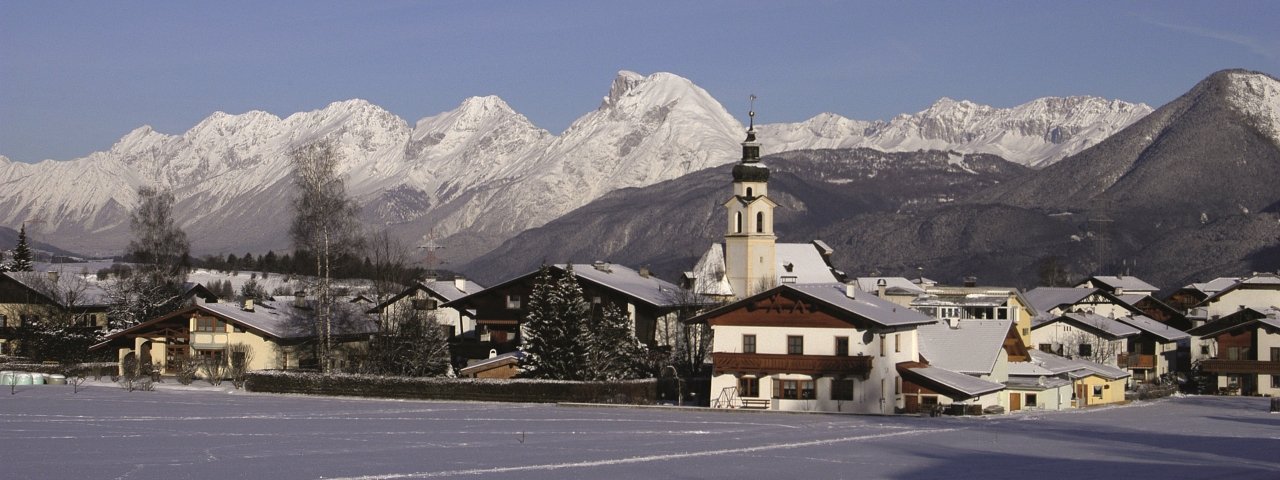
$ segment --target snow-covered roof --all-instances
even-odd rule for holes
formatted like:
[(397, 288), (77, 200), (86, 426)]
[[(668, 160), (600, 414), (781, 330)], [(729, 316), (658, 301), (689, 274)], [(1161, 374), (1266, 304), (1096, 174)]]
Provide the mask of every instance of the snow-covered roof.
[(1140, 334), (1141, 330), (1112, 318), (1085, 312), (1074, 312), (1057, 316), (1041, 315), (1033, 318), (1032, 325), (1033, 330), (1055, 322), (1065, 322), (1092, 330), (1111, 340), (1127, 337)]
[[(821, 284), (834, 283), (839, 282), (823, 254), (830, 251), (830, 247), (816, 240), (814, 243), (775, 243), (776, 280), (774, 284)], [(711, 245), (695, 265), (694, 269), (685, 273), (693, 282), (695, 292), (704, 295), (734, 296), (732, 287), (725, 274), (726, 269), (723, 245), (717, 243)]]
[(1160, 289), (1134, 276), (1093, 276), (1081, 282), (1082, 286), (1092, 281), (1097, 288), (1107, 287), (1108, 290), (1113, 291), (1120, 289), (1124, 291), (1151, 292), (1155, 292)]
[(725, 274), (725, 263), (723, 245), (714, 242), (696, 263), (693, 270), (684, 273), (693, 283), (693, 291), (702, 295), (733, 296), (732, 288)]
[(1155, 320), (1143, 315), (1133, 315), (1119, 318), (1115, 320), (1139, 329), (1146, 333), (1156, 336), (1166, 342), (1170, 342), (1188, 338), (1191, 336), (1187, 333)]
[(924, 293), (925, 289), (917, 285), (907, 278), (901, 277), (860, 277), (854, 280), (861, 291), (874, 293), (878, 291), (880, 281), (885, 281), (886, 292), (900, 292), (908, 294), (917, 294)]
[(936, 322), (936, 320), (913, 310), (879, 298), (872, 293), (853, 291), (854, 296), (851, 298), (845, 294), (849, 292), (846, 284), (835, 283), (831, 284), (811, 284), (783, 285), (785, 287), (794, 289), (830, 305), (883, 326), (902, 326), (927, 324)]
[(1136, 294), (1124, 294), (1115, 296), (1126, 304), (1132, 306), (1136, 307), (1138, 302), (1151, 296), (1147, 294), (1138, 293)]
[(1201, 304), (1207, 304), (1214, 301), (1228, 293), (1237, 289), (1249, 287), (1258, 287), (1280, 289), (1280, 275), (1268, 273), (1261, 273), (1234, 283), (1211, 295), (1204, 300)]
[[(422, 287), (435, 293), (447, 301), (455, 300), (468, 294), (480, 291), (485, 288), (477, 283), (469, 280), (457, 279), (452, 280), (430, 279), (417, 283)], [(461, 283), (461, 288), (459, 288), (459, 283)]]
[(917, 327), (920, 353), (930, 364), (965, 374), (987, 375), (991, 373), (1003, 348), (1004, 341), (1012, 324), (1012, 320), (962, 320), (957, 322), (957, 328), (952, 328), (946, 321)]
[[(55, 269), (50, 271), (10, 272), (0, 273), (12, 279), (16, 282), (38, 293), (65, 308), (69, 306), (80, 307), (104, 307), (110, 304), (109, 293), (96, 282), (81, 277), (77, 274), (64, 274)], [(50, 274), (57, 271), (57, 275)]]
[[(1008, 374), (1011, 378), (1016, 376), (1021, 377), (1033, 377), (1054, 375), (1062, 372), (1055, 372), (1044, 367), (1032, 361), (1025, 361), (1023, 362), (1010, 362), (1008, 368)], [(1027, 350), (1030, 352), (1033, 350)]]
[[(298, 322), (299, 318), (305, 319), (314, 316), (314, 312), (297, 308), (292, 302), (263, 301), (255, 304), (253, 311), (244, 310), (242, 304), (221, 302), (217, 303), (198, 303), (197, 308), (261, 331), (277, 338), (298, 338), (311, 336), (310, 324), (306, 322)], [(353, 322), (334, 322), (334, 333), (338, 335), (373, 333), (378, 330), (377, 323), (358, 313), (354, 307), (350, 312)], [(335, 303), (336, 308), (348, 308), (344, 302)]]
[(1039, 376), (1030, 377), (1030, 376), (1011, 377), (1004, 383), (1008, 388), (1018, 390), (1045, 390), (1070, 385), (1070, 381), (1065, 379), (1044, 375), (1043, 379)]
[(1187, 334), (1202, 337), (1214, 336), (1223, 332), (1256, 322), (1280, 330), (1280, 308), (1272, 307), (1257, 309), (1247, 307), (1212, 322), (1193, 328)]
[[(649, 274), (643, 274), (630, 268), (616, 264), (599, 263), (595, 264), (573, 264), (573, 271), (576, 276), (628, 295), (655, 306), (678, 306), (682, 303), (681, 290), (678, 286)], [(557, 268), (563, 269), (567, 268), (567, 264), (558, 264)]]
[(1040, 287), (1023, 293), (1023, 296), (1034, 310), (1041, 313), (1045, 313), (1054, 308), (1065, 305), (1073, 305), (1098, 290), (1089, 288), (1061, 287)]
[(811, 243), (776, 243), (775, 248), (776, 272), (779, 284), (790, 282), (784, 281), (784, 277), (794, 277), (794, 284), (814, 284), (839, 282), (818, 247)]
[(1211, 295), (1227, 288), (1235, 284), (1241, 280), (1240, 277), (1220, 277), (1208, 282), (1198, 283), (1193, 283), (1183, 287), (1185, 289), (1194, 289), (1206, 294)]
[(1002, 390), (1006, 387), (1002, 384), (981, 379), (977, 377), (956, 372), (941, 367), (929, 365), (923, 366), (906, 365), (900, 364), (899, 371), (905, 373), (909, 372), (925, 379), (935, 384), (963, 395), (959, 400), (977, 397), (989, 393)]
[(524, 356), (524, 352), (519, 350), (509, 352), (500, 354), (490, 358), (478, 360), (471, 363), (457, 372), (460, 374), (467, 375), (509, 364), (515, 364)]
[(1074, 378), (1081, 378), (1096, 375), (1113, 380), (1132, 376), (1127, 370), (1100, 364), (1086, 360), (1072, 359), (1039, 350), (1031, 349), (1029, 352), (1032, 363), (1055, 374), (1066, 374)]

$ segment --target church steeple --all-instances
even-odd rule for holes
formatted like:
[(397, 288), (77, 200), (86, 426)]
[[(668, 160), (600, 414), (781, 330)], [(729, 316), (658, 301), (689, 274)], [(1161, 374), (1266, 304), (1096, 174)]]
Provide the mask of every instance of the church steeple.
[(754, 128), (754, 101), (756, 97), (751, 95), (752, 106), (746, 140), (742, 142), (742, 158), (733, 168), (733, 197), (725, 203), (728, 225), (725, 237), (725, 272), (736, 297), (743, 298), (769, 287), (775, 282), (775, 236), (773, 230), (773, 208), (777, 206), (768, 196), (767, 185), (769, 170), (760, 160), (760, 144), (757, 140)]

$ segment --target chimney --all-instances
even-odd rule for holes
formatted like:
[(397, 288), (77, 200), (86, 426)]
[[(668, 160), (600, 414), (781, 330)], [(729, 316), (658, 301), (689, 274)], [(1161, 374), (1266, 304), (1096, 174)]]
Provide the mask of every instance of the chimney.
[(306, 307), (306, 292), (303, 290), (295, 290), (294, 295), (294, 306), (299, 308)]
[(466, 292), (466, 282), (465, 278), (461, 277), (454, 277), (454, 284), (455, 288), (461, 292)]
[(882, 299), (885, 298), (887, 287), (887, 281), (883, 278), (878, 279), (876, 284), (877, 286), (877, 297)]
[(59, 272), (57, 271), (51, 270), (47, 272), (48, 277), (50, 281), (51, 282), (56, 284), (59, 280)]
[(489, 351), (489, 355), (488, 358), (494, 358), (498, 355), (496, 349), (492, 349)]
[(593, 266), (596, 270), (607, 273), (611, 273), (611, 268), (608, 262), (601, 261), (593, 261)]
[(965, 287), (976, 287), (977, 283), (977, 278), (974, 276), (968, 276), (964, 278), (963, 285)]
[(846, 291), (845, 293), (846, 297), (851, 298), (855, 298), (855, 289), (856, 289), (855, 285), (851, 284), (846, 284)]
[(645, 278), (649, 278), (650, 276), (650, 271), (648, 267), (647, 266), (643, 266), (639, 269), (638, 273), (641, 277)]
[(243, 305), (242, 310), (248, 312), (254, 312), (254, 303), (253, 299), (246, 299)]

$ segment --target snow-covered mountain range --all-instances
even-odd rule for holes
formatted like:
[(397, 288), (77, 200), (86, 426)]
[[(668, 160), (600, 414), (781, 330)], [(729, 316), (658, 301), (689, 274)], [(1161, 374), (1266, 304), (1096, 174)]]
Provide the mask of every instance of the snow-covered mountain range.
[[(527, 228), (538, 226), (613, 190), (644, 186), (736, 160), (744, 127), (706, 91), (680, 76), (662, 72), (646, 76), (620, 71), (599, 107), (576, 121), (559, 136), (538, 128), (496, 96), (469, 98), (454, 110), (410, 123), (367, 101), (349, 100), (282, 118), (259, 110), (236, 115), (216, 112), (182, 135), (167, 135), (144, 125), (119, 140), (111, 149), (79, 159), (25, 164), (0, 157), (0, 225), (16, 227), (25, 221), (39, 240), (90, 254), (117, 254), (128, 240), (128, 213), (136, 204), (135, 188), (146, 183), (173, 190), (178, 201), (176, 211), (196, 253), (238, 253), (288, 249), (289, 198), (293, 195), (287, 151), (319, 139), (333, 140), (342, 154), (341, 172), (347, 177), (348, 192), (364, 207), (364, 221), (374, 229), (385, 228), (413, 243), (429, 232), (458, 262), (479, 255)], [(943, 99), (924, 112), (876, 122), (851, 120), (826, 113), (803, 123), (759, 125), (767, 153), (793, 149), (864, 145), (884, 150), (936, 149), (993, 153), (1030, 165), (1045, 165), (1099, 141), (1151, 111), (1145, 105), (1083, 97), (1040, 99), (1008, 110)]]

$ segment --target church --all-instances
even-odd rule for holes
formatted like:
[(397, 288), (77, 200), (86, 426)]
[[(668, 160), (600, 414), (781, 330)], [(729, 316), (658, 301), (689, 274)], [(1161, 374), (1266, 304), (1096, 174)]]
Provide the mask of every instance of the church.
[(768, 197), (769, 168), (760, 161), (760, 145), (755, 135), (753, 110), (749, 114), (751, 119), (746, 139), (742, 144), (742, 159), (733, 169), (733, 196), (723, 204), (726, 210), (726, 231), (723, 244), (712, 244), (695, 265), (692, 271), (685, 272), (684, 284), (697, 294), (721, 300), (737, 300), (784, 284), (829, 284), (842, 282), (844, 274), (833, 268), (830, 259), (833, 250), (820, 240), (804, 243), (778, 243), (774, 230), (774, 209), (779, 205)]

